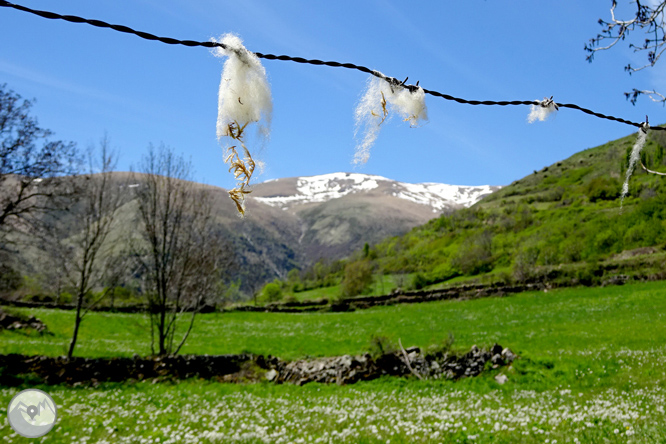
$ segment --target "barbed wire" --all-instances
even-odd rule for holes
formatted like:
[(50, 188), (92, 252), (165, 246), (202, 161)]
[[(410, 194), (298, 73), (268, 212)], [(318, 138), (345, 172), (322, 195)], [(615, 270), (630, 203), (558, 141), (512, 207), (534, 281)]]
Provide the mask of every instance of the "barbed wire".
[[(138, 31), (123, 25), (110, 24), (100, 20), (90, 19), (69, 15), (63, 15), (49, 11), (37, 10), (3, 0), (0, 0), (0, 7), (8, 7), (49, 19), (56, 19), (74, 23), (85, 23), (96, 27), (112, 29), (116, 31), (135, 35), (146, 40), (159, 41), (166, 44), (177, 45), (183, 45), (189, 47), (204, 47), (209, 48), (220, 47), (227, 50), (235, 50), (222, 43), (210, 41), (181, 40), (168, 37), (162, 37), (142, 31)], [(258, 52), (253, 52), (257, 57), (269, 60), (291, 61), (297, 63), (354, 69), (383, 79), (394, 85), (398, 85), (413, 91), (419, 88), (418, 83), (414, 85), (406, 84), (407, 78), (402, 81), (361, 65), (331, 61), (327, 61), (282, 55), (266, 54)], [(423, 88), (424, 93), (462, 104), (496, 106), (541, 105), (542, 101), (510, 101), (470, 100), (456, 97), (436, 91)], [(553, 103), (558, 107), (575, 109), (596, 117), (622, 123), (641, 128), (642, 123), (635, 122), (613, 116), (602, 114), (575, 104), (561, 103)], [(651, 130), (666, 130), (666, 127), (654, 126)]]

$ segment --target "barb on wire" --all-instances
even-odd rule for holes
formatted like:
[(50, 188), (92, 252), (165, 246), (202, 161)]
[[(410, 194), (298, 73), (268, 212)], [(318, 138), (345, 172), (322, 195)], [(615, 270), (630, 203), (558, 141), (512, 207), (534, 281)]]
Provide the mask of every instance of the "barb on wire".
[[(174, 44), (195, 47), (199, 46), (209, 48), (220, 47), (228, 50), (226, 45), (218, 42), (208, 41), (179, 40), (174, 38), (157, 36), (149, 33), (135, 30), (126, 26), (111, 24), (100, 20), (88, 19), (76, 16), (58, 14), (53, 12), (33, 9), (4, 0), (0, 0), (0, 7), (8, 7), (49, 19), (57, 19), (75, 23), (85, 23), (96, 27), (109, 28), (120, 32), (132, 34), (147, 40), (159, 41), (166, 44)], [(290, 61), (298, 63), (353, 69), (381, 78), (395, 85), (399, 85), (412, 91), (416, 91), (419, 87), (415, 85), (405, 85), (406, 80), (402, 81), (395, 78), (386, 76), (378, 71), (363, 66), (350, 63), (342, 63), (334, 61), (327, 61), (282, 55), (267, 54), (255, 52), (256, 57), (272, 60)], [(539, 105), (541, 101), (487, 101), (469, 100), (430, 90), (423, 88), (424, 93), (462, 104), (477, 105), (507, 106), (522, 105)], [(627, 124), (640, 128), (642, 124), (620, 118), (603, 114), (572, 104), (566, 104), (554, 103), (558, 107), (575, 109), (596, 117)], [(666, 127), (654, 127), (653, 130), (666, 130)]]

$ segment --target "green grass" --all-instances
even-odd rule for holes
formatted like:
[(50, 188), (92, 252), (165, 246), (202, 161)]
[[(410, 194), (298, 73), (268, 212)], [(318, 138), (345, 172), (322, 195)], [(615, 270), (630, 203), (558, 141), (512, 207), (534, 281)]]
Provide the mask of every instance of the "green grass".
[[(654, 282), (604, 288), (572, 288), (543, 292), (531, 292), (507, 297), (380, 307), (348, 313), (233, 313), (200, 315), (184, 353), (220, 354), (247, 351), (290, 358), (361, 353), (369, 349), (371, 335), (383, 335), (407, 345), (432, 346), (454, 332), (458, 349), (498, 342), (522, 356), (511, 367), (495, 369), (479, 377), (453, 382), (390, 378), (344, 387), (313, 384), (301, 387), (268, 384), (234, 385), (192, 380), (174, 384), (106, 384), (96, 388), (41, 387), (52, 395), (61, 408), (60, 422), (44, 442), (71, 442), (88, 435), (92, 442), (132, 442), (158, 437), (163, 442), (294, 442), (301, 437), (304, 442), (392, 442), (552, 442), (628, 442), (657, 442), (666, 432), (664, 405), (666, 398), (666, 322), (666, 282)], [(127, 356), (148, 353), (148, 332), (145, 316), (94, 313), (84, 320), (77, 356)], [(0, 353), (61, 355), (70, 337), (72, 313), (54, 310), (28, 310), (46, 322), (56, 336), (36, 336), (10, 332), (0, 333)], [(8, 442), (21, 442), (4, 423), (0, 421), (0, 436)], [(3, 408), (19, 389), (0, 389)], [(502, 386), (493, 378), (502, 372), (510, 379)]]
[(320, 299), (326, 298), (330, 301), (339, 298), (341, 293), (341, 289), (340, 285), (333, 285), (335, 286), (322, 287), (305, 291), (292, 293), (288, 293), (287, 295), (292, 295), (296, 300), (301, 301)]
[[(427, 346), (437, 342), (453, 332), (460, 347), (497, 342), (531, 354), (554, 355), (584, 350), (598, 350), (609, 347), (648, 350), (666, 344), (666, 323), (661, 322), (666, 309), (666, 286), (663, 281), (601, 288), (572, 288), (541, 292), (530, 292), (503, 298), (488, 298), (466, 301), (448, 301), (380, 307), (346, 313), (257, 313), (239, 312), (198, 315), (195, 326), (182, 352), (197, 354), (239, 353), (245, 351), (291, 358), (361, 353), (367, 351), (372, 335), (383, 335), (410, 345)], [(114, 314), (93, 312), (83, 321), (76, 355), (85, 357), (146, 355), (149, 351), (149, 328), (146, 316), (141, 314)], [(46, 323), (55, 336), (26, 335), (16, 332), (0, 332), (0, 353), (61, 355), (68, 343), (72, 329), (73, 312), (43, 309), (12, 309), (18, 311), (34, 314)]]
[[(366, 295), (385, 295), (395, 288), (399, 287), (401, 283), (404, 290), (411, 282), (412, 274), (388, 274), (384, 275), (374, 275), (374, 281)], [(338, 299), (341, 294), (341, 284), (326, 286), (300, 292), (287, 292), (284, 297), (293, 296), (296, 300), (301, 301), (316, 300), (325, 298), (330, 301)]]

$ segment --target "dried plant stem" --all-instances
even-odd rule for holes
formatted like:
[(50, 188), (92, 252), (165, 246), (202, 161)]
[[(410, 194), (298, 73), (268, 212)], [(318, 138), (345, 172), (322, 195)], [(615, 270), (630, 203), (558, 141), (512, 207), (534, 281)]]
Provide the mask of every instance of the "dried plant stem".
[[(382, 120), (376, 125), (378, 126), (382, 124), (386, 119), (387, 118), (389, 113), (387, 107), (387, 102), (383, 92), (381, 91), (380, 91), (382, 98), (381, 102), (380, 102), (382, 109), (382, 115), (383, 113)], [(373, 111), (375, 110), (371, 110), (370, 112), (372, 116), (376, 117), (380, 116)]]
[(228, 148), (225, 163), (230, 165), (229, 171), (233, 172), (234, 176), (238, 181), (236, 187), (228, 192), (230, 197), (234, 202), (241, 217), (245, 216), (245, 195), (250, 193), (249, 184), (256, 165), (249, 151), (245, 145), (243, 139), (243, 133), (249, 122), (242, 125), (235, 121), (228, 125), (227, 136), (240, 143), (246, 157), (241, 158), (237, 150), (235, 145)]
[(655, 171), (648, 169), (643, 163), (641, 159), (640, 164), (643, 170), (649, 173), (664, 176), (666, 176), (666, 173)]
[(410, 363), (409, 358), (401, 342), (401, 339), (399, 338), (398, 342), (404, 358), (405, 363), (412, 374), (414, 374), (418, 379), (423, 380), (423, 377), (417, 372), (413, 369)]

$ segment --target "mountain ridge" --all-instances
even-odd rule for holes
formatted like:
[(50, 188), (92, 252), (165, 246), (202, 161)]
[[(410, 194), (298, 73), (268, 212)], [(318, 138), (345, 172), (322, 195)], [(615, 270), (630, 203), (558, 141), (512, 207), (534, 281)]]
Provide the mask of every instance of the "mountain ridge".
[[(462, 208), (501, 187), (465, 187), (442, 184), (405, 184), (382, 177), (352, 173), (332, 173), (327, 175), (284, 178), (252, 185), (252, 193), (247, 196), (247, 216), (243, 219), (239, 218), (235, 206), (224, 189), (204, 184), (196, 185), (211, 195), (215, 211), (215, 222), (217, 233), (229, 241), (236, 257), (236, 268), (232, 274), (232, 281), (240, 278), (242, 292), (252, 294), (265, 283), (285, 276), (293, 268), (304, 269), (321, 259), (334, 260), (342, 258), (367, 243), (377, 243), (386, 237), (402, 234), (444, 212)], [(125, 234), (140, 223), (137, 204), (132, 194), (146, 179), (141, 173), (113, 172), (109, 179), (114, 186), (127, 188), (122, 207), (117, 211), (111, 239), (121, 243)], [(41, 252), (34, 247), (23, 250), (24, 275), (40, 274), (39, 259)], [(77, 217), (73, 208), (72, 213), (60, 213), (58, 221), (67, 226)], [(67, 236), (76, 236), (72, 231)]]
[[(340, 172), (321, 175), (284, 178), (269, 181), (254, 185), (249, 200), (277, 209), (296, 218), (300, 227), (299, 249), (305, 256), (304, 265), (309, 265), (320, 259), (332, 260), (342, 258), (367, 243), (376, 243), (387, 237), (404, 233), (414, 227), (422, 224), (445, 211), (453, 211), (470, 205), (501, 187), (497, 186), (483, 186), (471, 187), (432, 183), (424, 184), (412, 184), (396, 181), (380, 176), (355, 173)], [(248, 219), (253, 217), (250, 211)]]
[(263, 203), (284, 209), (296, 205), (300, 205), (317, 202), (325, 202), (351, 194), (374, 191), (432, 207), (433, 214), (443, 210), (462, 206), (467, 207), (472, 205), (485, 196), (501, 188), (501, 186), (466, 186), (429, 182), (415, 184), (397, 181), (382, 176), (357, 173), (339, 172), (313, 176), (304, 176), (274, 179), (255, 185), (251, 197)]

